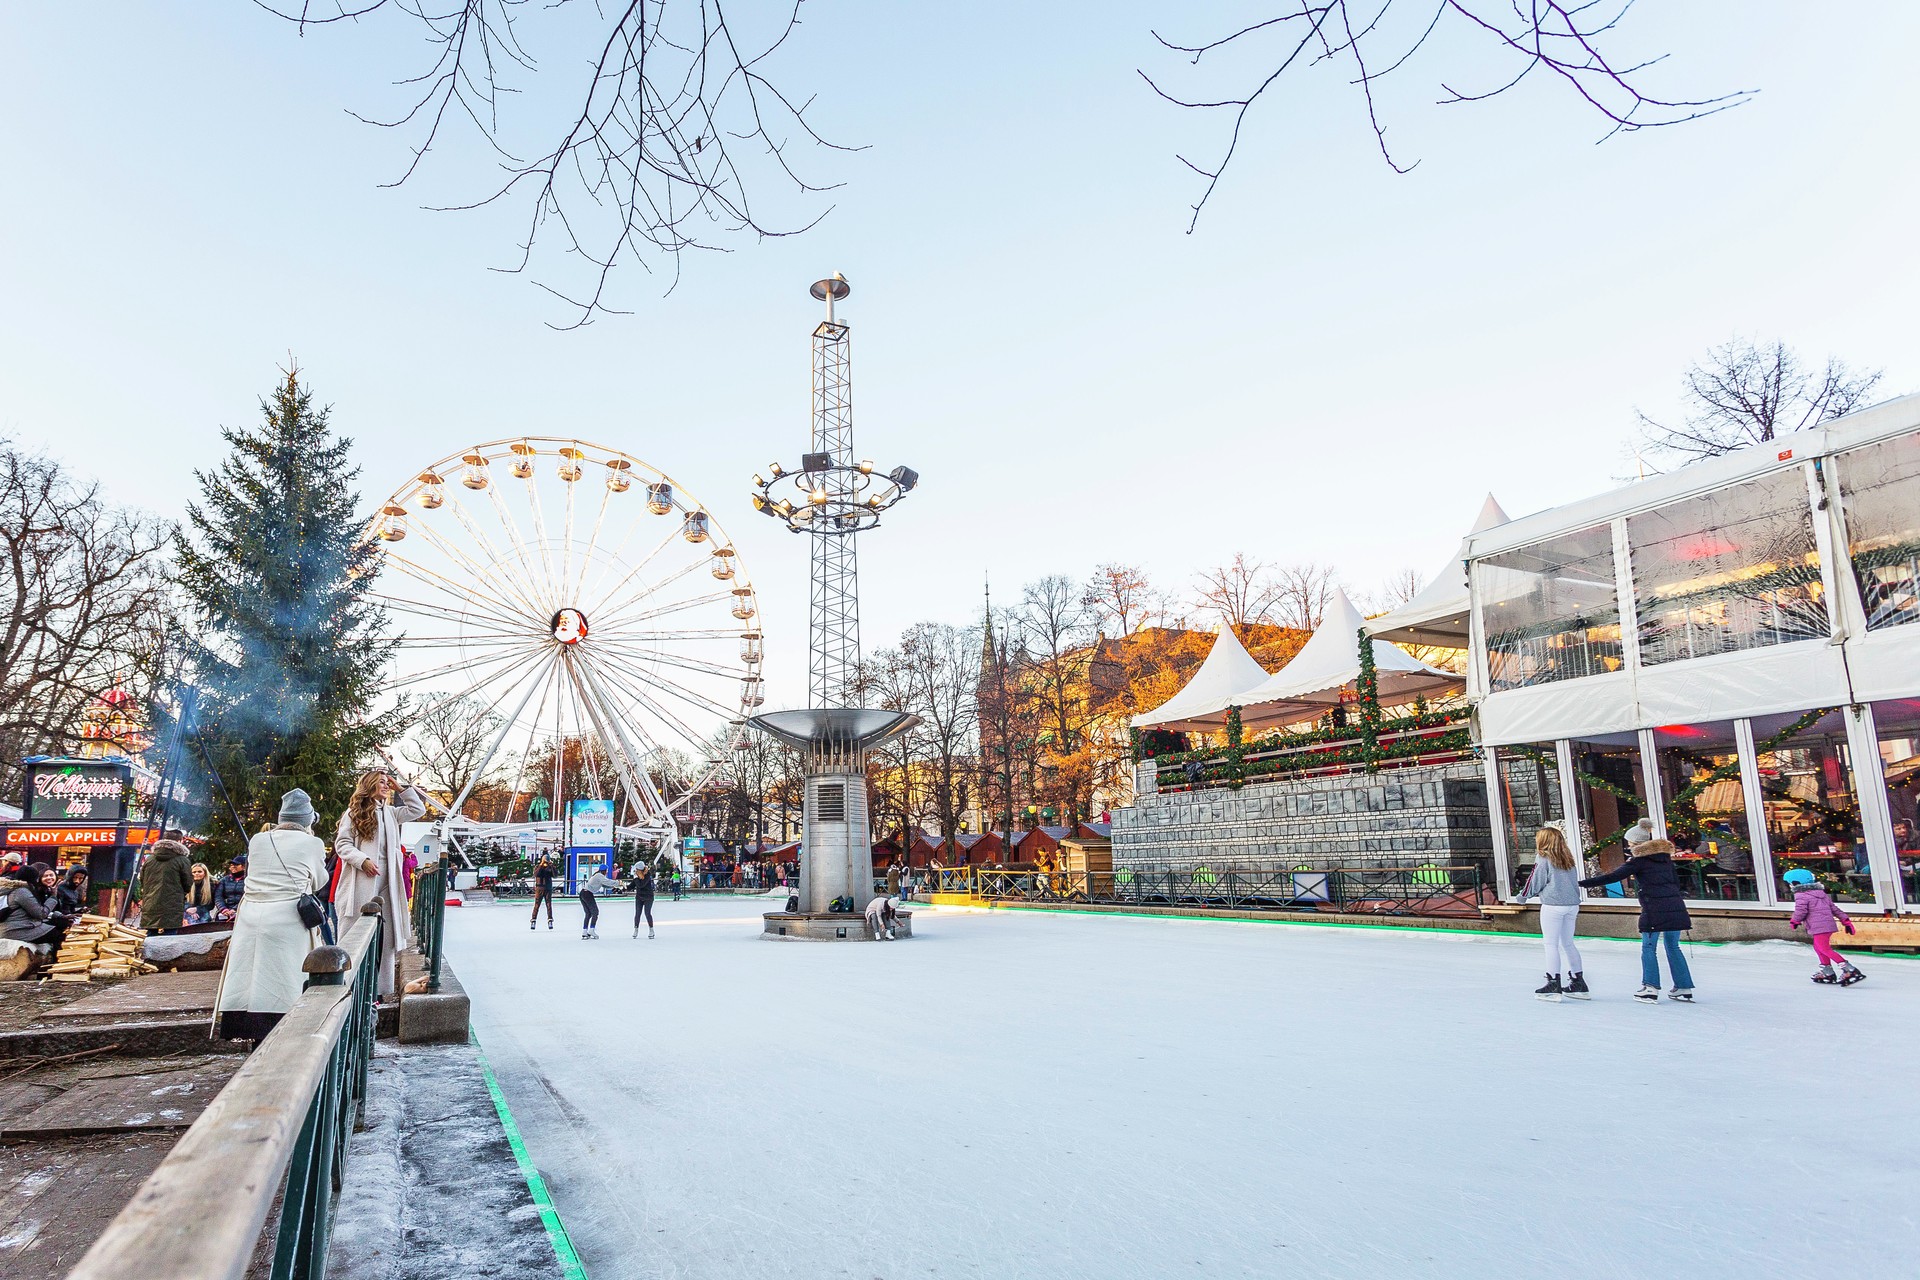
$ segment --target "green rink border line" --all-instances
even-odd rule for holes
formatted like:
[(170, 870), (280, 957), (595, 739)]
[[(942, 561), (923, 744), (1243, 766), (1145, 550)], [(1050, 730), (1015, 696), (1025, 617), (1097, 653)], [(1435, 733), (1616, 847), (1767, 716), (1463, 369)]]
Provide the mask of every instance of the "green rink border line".
[(587, 1274), (552, 1201), (543, 1178), (527, 1152), (520, 1132), (476, 1034), (470, 1030), (469, 1041), (476, 1050), (487, 1087), (520, 1172), (525, 1181), (567, 1280), (588, 1280)]
[[(1461, 935), (1513, 939), (1537, 939), (1539, 935), (1532, 932), (1342, 921), (1265, 918), (1257, 916), (1217, 916), (1178, 914), (1147, 911), (1093, 911), (1081, 909), (992, 904), (982, 908), (964, 908), (960, 910), (1024, 912), (1041, 915), (1071, 915), (1104, 918), (1136, 918), (1169, 921), (1202, 921), (1216, 923), (1391, 931), (1434, 937)], [(1684, 938), (1686, 945), (1716, 947), (1749, 945), (1749, 941), (1712, 940)], [(1579, 941), (1611, 941), (1640, 945), (1637, 937), (1610, 937), (1606, 935), (1580, 935)], [(1871, 953), (1875, 960), (1887, 959), (1916, 960), (1919, 956), (1896, 952)], [(1803, 942), (1800, 937), (1773, 941)]]

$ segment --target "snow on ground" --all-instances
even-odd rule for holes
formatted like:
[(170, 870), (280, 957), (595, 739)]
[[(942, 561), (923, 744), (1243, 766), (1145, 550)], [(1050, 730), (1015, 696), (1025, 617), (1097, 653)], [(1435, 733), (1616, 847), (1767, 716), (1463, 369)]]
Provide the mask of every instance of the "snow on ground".
[(1920, 1270), (1914, 1069), (1920, 1044), (1920, 961), (1864, 956), (1868, 982), (1848, 990), (1811, 985), (1811, 948), (1787, 943), (1689, 947), (1700, 1003), (1637, 1005), (1638, 943), (1583, 939), (1592, 1002), (1540, 1003), (1540, 945), (1533, 939), (1237, 922), (920, 910), (913, 941), (876, 945), (762, 941), (756, 900), (660, 902), (658, 940), (632, 940), (611, 903), (600, 942), (578, 938), (579, 905), (563, 901), (558, 930), (527, 932), (523, 907), (450, 910), (449, 953), (474, 1001), (473, 1022), (592, 1280), (638, 1277), (1156, 1277), (1190, 1275), (1628, 1277), (1893, 1276)]

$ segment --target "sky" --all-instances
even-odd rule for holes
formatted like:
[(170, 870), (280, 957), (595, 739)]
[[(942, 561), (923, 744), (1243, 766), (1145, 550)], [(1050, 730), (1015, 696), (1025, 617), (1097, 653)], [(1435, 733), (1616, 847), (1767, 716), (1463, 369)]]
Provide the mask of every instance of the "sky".
[[(933, 5), (807, 0), (802, 26), (772, 70), (815, 102), (822, 130), (863, 150), (802, 155), (809, 172), (843, 185), (821, 198), (766, 187), (771, 220), (817, 228), (688, 261), (676, 289), (631, 267), (615, 276), (617, 315), (562, 333), (566, 312), (510, 264), (521, 208), (453, 214), (424, 207), (473, 198), (492, 174), (470, 139), (457, 138), (401, 188), (408, 137), (357, 121), (402, 103), (392, 81), (420, 69), (417, 37), (388, 18), (306, 32), (246, 4), (145, 7), (10, 6), (0, 29), (0, 431), (100, 479), (111, 498), (177, 518), (219, 450), (218, 428), (248, 424), (291, 355), (355, 446), (368, 508), (424, 466), (471, 443), (520, 433), (577, 436), (628, 451), (671, 474), (728, 528), (763, 602), (771, 704), (798, 702), (805, 669), (807, 546), (747, 508), (751, 473), (806, 446), (810, 281), (838, 270), (852, 283), (856, 450), (921, 472), (922, 486), (861, 543), (863, 631), (870, 650), (922, 618), (970, 623), (989, 575), (999, 602), (1037, 576), (1129, 562), (1176, 592), (1231, 555), (1328, 562), (1362, 592), (1408, 567), (1427, 577), (1447, 559), (1489, 491), (1515, 516), (1606, 490), (1631, 471), (1636, 409), (1671, 414), (1687, 364), (1739, 333), (1885, 370), (1884, 395), (1919, 388), (1910, 225), (1919, 87), (1905, 63), (1920, 34), (1920, 6), (1850, 6), (1844, 18), (1789, 0), (1643, 0), (1617, 32), (1622, 58), (1671, 55), (1645, 74), (1657, 93), (1759, 92), (1736, 111), (1596, 144), (1602, 125), (1542, 79), (1482, 105), (1436, 107), (1437, 84), (1500, 78), (1483, 45), (1446, 33), (1382, 89), (1381, 113), (1405, 176), (1381, 162), (1356, 89), (1327, 66), (1286, 81), (1250, 117), (1238, 156), (1192, 235), (1186, 227), (1199, 182), (1175, 157), (1216, 155), (1228, 123), (1156, 99), (1137, 71), (1215, 94), (1259, 70), (1256, 54), (1194, 70), (1152, 40), (1213, 37), (1273, 6), (1158, 2)], [(521, 22), (538, 67), (507, 106), (529, 137), (571, 102), (598, 19), (589, 5)]]

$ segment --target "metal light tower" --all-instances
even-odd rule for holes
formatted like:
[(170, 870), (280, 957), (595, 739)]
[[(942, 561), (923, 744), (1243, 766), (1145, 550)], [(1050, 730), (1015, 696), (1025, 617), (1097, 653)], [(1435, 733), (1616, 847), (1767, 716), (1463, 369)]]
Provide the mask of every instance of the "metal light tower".
[[(866, 753), (874, 746), (912, 727), (918, 719), (906, 713), (865, 709), (857, 677), (860, 658), (856, 537), (917, 485), (918, 474), (903, 465), (881, 475), (870, 460), (855, 460), (851, 442), (851, 379), (849, 326), (835, 316), (835, 304), (850, 295), (848, 283), (839, 275), (812, 284), (811, 296), (826, 303), (827, 315), (812, 334), (811, 448), (795, 472), (773, 463), (769, 475), (754, 476), (753, 506), (794, 532), (812, 535), (810, 709), (756, 715), (747, 723), (804, 752), (806, 768), (799, 914), (770, 913), (766, 932), (791, 937), (864, 937), (845, 917), (845, 905), (859, 913), (872, 898), (871, 828), (867, 810)], [(828, 910), (838, 900), (843, 912)]]

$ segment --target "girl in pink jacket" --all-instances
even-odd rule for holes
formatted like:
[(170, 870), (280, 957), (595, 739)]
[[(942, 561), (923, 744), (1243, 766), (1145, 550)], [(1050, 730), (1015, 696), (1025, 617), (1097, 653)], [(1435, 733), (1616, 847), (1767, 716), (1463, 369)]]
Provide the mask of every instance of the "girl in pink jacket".
[[(1863, 980), (1866, 975), (1832, 949), (1831, 938), (1841, 925), (1849, 935), (1855, 932), (1855, 925), (1808, 870), (1796, 868), (1785, 873), (1783, 880), (1795, 890), (1795, 904), (1789, 926), (1796, 929), (1805, 926), (1821, 964), (1812, 979), (1815, 983), (1848, 986)], [(1834, 970), (1836, 965), (1842, 970), (1837, 978)]]

